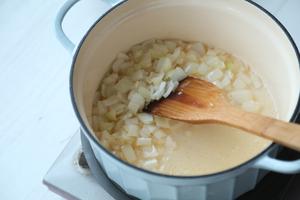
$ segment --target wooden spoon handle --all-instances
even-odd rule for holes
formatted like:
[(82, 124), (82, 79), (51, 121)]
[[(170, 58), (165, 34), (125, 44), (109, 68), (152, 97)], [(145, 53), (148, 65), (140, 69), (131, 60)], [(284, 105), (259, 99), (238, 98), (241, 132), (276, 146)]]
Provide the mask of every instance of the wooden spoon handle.
[(273, 140), (274, 142), (290, 148), (295, 150), (300, 151), (300, 125), (295, 124), (286, 122), (257, 114), (241, 111), (243, 110), (236, 109), (227, 112), (230, 116), (222, 121), (226, 124), (242, 129), (255, 134), (262, 137)]
[(298, 151), (300, 151), (300, 126), (296, 124), (284, 122), (279, 120), (274, 120), (273, 118), (272, 122), (264, 132), (262, 132), (262, 136), (270, 139), (277, 143), (282, 144), (282, 145)]

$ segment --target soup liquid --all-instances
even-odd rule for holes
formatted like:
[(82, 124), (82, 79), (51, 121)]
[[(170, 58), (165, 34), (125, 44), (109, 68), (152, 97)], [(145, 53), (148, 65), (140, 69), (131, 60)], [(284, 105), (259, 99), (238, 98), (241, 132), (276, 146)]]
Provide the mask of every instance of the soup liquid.
[(213, 173), (225, 170), (236, 166), (254, 157), (270, 145), (272, 141), (253, 135), (241, 130), (223, 125), (206, 124), (206, 125), (190, 125), (179, 123), (173, 127), (172, 136), (177, 145), (167, 158), (163, 160), (159, 171), (162, 173), (177, 175), (200, 175)]

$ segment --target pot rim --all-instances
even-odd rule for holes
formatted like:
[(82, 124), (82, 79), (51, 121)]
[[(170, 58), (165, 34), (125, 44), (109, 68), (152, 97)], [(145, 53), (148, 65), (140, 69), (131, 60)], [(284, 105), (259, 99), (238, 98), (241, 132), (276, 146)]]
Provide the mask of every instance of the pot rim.
[[(83, 37), (80, 42), (76, 47), (76, 50), (72, 58), (72, 62), (70, 72), (69, 82), (70, 86), (69, 87), (71, 98), (72, 105), (75, 112), (76, 116), (79, 121), (81, 126), (84, 130), (84, 133), (103, 151), (112, 158), (120, 162), (128, 167), (153, 176), (159, 176), (163, 178), (189, 179), (194, 179), (211, 177), (220, 176), (231, 172), (248, 165), (252, 163), (257, 159), (262, 156), (268, 151), (276, 145), (275, 143), (270, 144), (268, 147), (261, 152), (245, 162), (233, 167), (226, 170), (209, 174), (202, 175), (188, 176), (170, 175), (146, 170), (138, 167), (127, 162), (119, 158), (113, 154), (108, 150), (100, 144), (89, 130), (85, 124), (78, 110), (73, 89), (73, 81), (75, 65), (76, 60), (82, 45), (89, 34), (94, 27), (107, 15), (116, 8), (123, 4), (129, 0), (123, 0), (117, 4), (112, 7), (96, 20), (93, 24), (88, 30)], [(250, 0), (243, 0), (259, 9), (272, 19), (282, 30), (285, 34), (293, 48), (297, 58), (299, 69), (300, 67), (300, 54), (298, 49), (292, 37), (288, 31), (280, 21), (272, 14), (264, 8), (258, 4)], [(300, 111), (300, 92), (298, 96), (298, 101), (293, 114), (289, 122), (295, 122)]]

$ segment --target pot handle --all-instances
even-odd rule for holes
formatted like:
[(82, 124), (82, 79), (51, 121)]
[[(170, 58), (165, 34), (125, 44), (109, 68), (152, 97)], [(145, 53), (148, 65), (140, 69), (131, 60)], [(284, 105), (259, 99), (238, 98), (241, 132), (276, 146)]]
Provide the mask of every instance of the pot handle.
[[(269, 170), (276, 172), (288, 174), (299, 173), (300, 171), (300, 159), (293, 161), (287, 161), (281, 160), (274, 158), (270, 157), (270, 155), (267, 155), (263, 157), (256, 162), (253, 167), (256, 168), (262, 169)], [(295, 123), (296, 123), (300, 124), (300, 110), (296, 116)]]
[(66, 14), (70, 9), (70, 8), (76, 4), (79, 0), (67, 0), (64, 4), (59, 10), (56, 16), (55, 21), (55, 28), (56, 36), (57, 38), (67, 51), (68, 50), (71, 54), (76, 45), (67, 37), (62, 28), (62, 22)]
[(263, 157), (256, 162), (253, 167), (256, 168), (268, 170), (281, 173), (290, 174), (296, 173), (300, 172), (300, 159), (293, 161), (286, 161), (273, 158), (268, 155), (267, 155)]

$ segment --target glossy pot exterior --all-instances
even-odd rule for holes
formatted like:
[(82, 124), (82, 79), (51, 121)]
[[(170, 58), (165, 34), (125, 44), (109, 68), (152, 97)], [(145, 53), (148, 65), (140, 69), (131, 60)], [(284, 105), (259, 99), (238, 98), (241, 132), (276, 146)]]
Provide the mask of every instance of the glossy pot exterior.
[[(231, 169), (210, 175), (185, 177), (164, 175), (142, 170), (119, 159), (102, 147), (94, 135), (90, 125), (91, 112), (93, 98), (100, 81), (117, 53), (126, 50), (133, 45), (151, 38), (174, 38), (192, 41), (201, 41), (223, 49), (236, 55), (251, 65), (257, 73), (261, 75), (272, 93), (280, 118), (287, 121), (296, 119), (299, 107), (300, 77), (298, 50), (288, 33), (278, 21), (259, 6), (247, 1), (237, 0), (216, 0), (212, 1), (198, 0), (147, 0), (143, 1), (137, 0), (129, 0), (116, 5), (96, 22), (87, 33), (80, 43), (72, 52), (74, 54), (70, 81), (71, 97), (75, 112), (81, 124), (83, 132), (90, 143), (97, 159), (109, 178), (116, 183), (130, 195), (143, 199), (198, 199), (209, 200), (222, 199), (226, 200), (233, 199), (253, 188), (266, 171), (261, 169), (271, 170), (286, 173), (296, 173), (300, 171), (300, 161), (282, 161), (272, 158), (278, 147), (274, 144), (249, 161)], [(56, 23), (56, 27), (58, 39), (69, 49), (74, 49), (71, 41), (67, 39), (61, 30), (61, 21), (64, 15), (77, 0), (69, 0), (59, 12)]]

